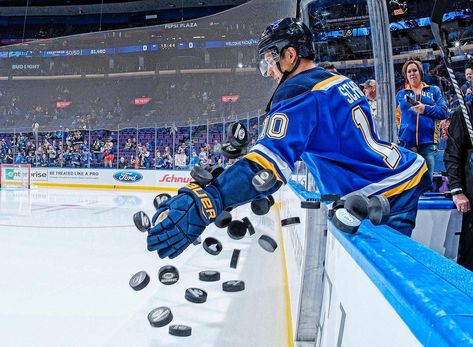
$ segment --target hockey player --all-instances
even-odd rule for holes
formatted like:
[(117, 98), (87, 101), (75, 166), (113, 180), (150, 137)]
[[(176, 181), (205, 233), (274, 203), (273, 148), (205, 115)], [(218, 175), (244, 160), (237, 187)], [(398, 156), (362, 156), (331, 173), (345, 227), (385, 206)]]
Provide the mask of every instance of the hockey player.
[[(168, 257), (173, 258), (183, 252), (223, 210), (244, 204), (272, 193), (288, 181), (297, 159), (302, 158), (312, 174), (321, 194), (338, 194), (344, 197), (350, 194), (362, 194), (368, 197), (375, 194), (382, 194), (390, 200), (391, 214), (387, 224), (409, 237), (415, 224), (418, 197), (431, 185), (424, 159), (418, 155), (388, 142), (381, 141), (373, 131), (373, 122), (367, 100), (357, 85), (350, 79), (315, 66), (314, 60), (315, 52), (311, 33), (307, 26), (294, 18), (285, 18), (270, 25), (263, 33), (259, 43), (260, 69), (264, 76), (276, 76), (280, 73), (279, 85), (268, 107), (269, 111), (258, 140), (250, 152), (223, 173), (210, 184), (204, 187), (191, 183), (180, 189), (178, 195), (161, 204), (153, 219), (153, 224), (164, 211), (168, 209), (168, 216), (149, 231), (147, 241), (150, 252), (156, 250), (161, 258)], [(277, 185), (262, 194), (254, 188), (251, 181), (255, 174), (262, 169), (270, 169), (277, 177)]]

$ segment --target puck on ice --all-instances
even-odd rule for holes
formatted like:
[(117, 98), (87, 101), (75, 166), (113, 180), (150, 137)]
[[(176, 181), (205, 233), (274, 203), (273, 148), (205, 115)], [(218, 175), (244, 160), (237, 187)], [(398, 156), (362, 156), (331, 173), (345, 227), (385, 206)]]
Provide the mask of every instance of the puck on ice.
[(163, 284), (168, 285), (172, 285), (176, 283), (179, 279), (179, 273), (176, 267), (175, 267), (171, 265), (167, 265), (162, 267), (159, 269), (159, 281)]
[(191, 336), (192, 328), (188, 326), (184, 325), (170, 325), (169, 328), (169, 334), (176, 336), (184, 337)]
[(199, 280), (207, 282), (219, 281), (220, 279), (220, 274), (218, 271), (208, 270), (207, 271), (203, 271), (199, 272)]
[(160, 307), (153, 309), (148, 315), (148, 320), (152, 327), (162, 327), (168, 324), (172, 321), (173, 317), (171, 310), (167, 307)]
[(241, 291), (245, 289), (245, 282), (240, 280), (230, 280), (232, 281), (227, 281), (222, 283), (222, 287), (223, 291), (230, 292), (236, 292)]
[(206, 302), (207, 298), (207, 294), (204, 290), (197, 288), (188, 288), (185, 292), (185, 299), (191, 302), (196, 303), (202, 303)]
[(248, 217), (244, 217), (242, 220), (245, 224), (248, 230), (250, 236), (256, 233), (254, 227)]
[(133, 277), (129, 280), (129, 284), (134, 291), (138, 291), (144, 288), (149, 284), (150, 280), (150, 278), (148, 274), (144, 271), (141, 271), (132, 276)]

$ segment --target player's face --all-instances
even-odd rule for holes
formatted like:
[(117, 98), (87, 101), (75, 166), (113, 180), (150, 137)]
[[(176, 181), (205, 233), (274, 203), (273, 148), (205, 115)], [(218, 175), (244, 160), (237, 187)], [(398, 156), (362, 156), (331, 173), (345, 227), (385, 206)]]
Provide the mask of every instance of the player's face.
[(272, 77), (278, 83), (282, 75), (279, 71), (277, 64), (280, 58), (278, 53), (274, 51), (267, 51), (260, 56), (259, 61), (259, 67), (261, 74), (265, 77)]
[(414, 63), (408, 65), (406, 70), (406, 74), (409, 84), (416, 86), (420, 84), (421, 82), (421, 77), (420, 72), (416, 64)]

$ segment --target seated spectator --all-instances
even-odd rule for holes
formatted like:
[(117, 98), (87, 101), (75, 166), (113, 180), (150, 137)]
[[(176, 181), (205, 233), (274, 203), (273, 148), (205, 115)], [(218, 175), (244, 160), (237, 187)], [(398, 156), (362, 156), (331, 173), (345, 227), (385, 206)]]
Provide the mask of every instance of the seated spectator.
[(183, 170), (187, 169), (187, 157), (183, 149), (181, 148), (180, 148), (175, 156), (175, 168), (179, 170)]
[(127, 169), (128, 167), (128, 165), (125, 159), (125, 157), (121, 156), (118, 165), (119, 170), (120, 169)]
[(49, 160), (47, 155), (45, 154), (44, 153), (41, 157), (40, 162), (40, 166), (43, 167), (47, 167), (49, 164)]
[(81, 159), (82, 167), (90, 167), (91, 157), (91, 155), (88, 149), (86, 147), (81, 154)]

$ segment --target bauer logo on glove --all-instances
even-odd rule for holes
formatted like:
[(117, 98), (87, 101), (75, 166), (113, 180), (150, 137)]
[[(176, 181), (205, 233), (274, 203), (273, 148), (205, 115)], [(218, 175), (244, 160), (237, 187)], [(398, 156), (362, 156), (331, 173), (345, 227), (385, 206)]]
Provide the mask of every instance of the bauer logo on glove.
[(200, 200), (202, 206), (202, 210), (201, 211), (203, 216), (208, 220), (212, 220), (216, 218), (216, 214), (215, 209), (212, 203), (207, 194), (203, 188), (197, 184), (193, 183), (189, 183), (184, 187), (192, 191)]

